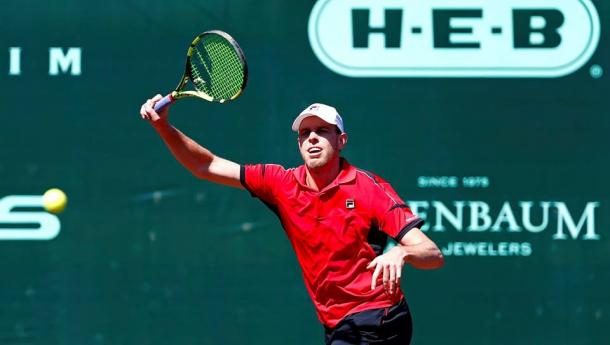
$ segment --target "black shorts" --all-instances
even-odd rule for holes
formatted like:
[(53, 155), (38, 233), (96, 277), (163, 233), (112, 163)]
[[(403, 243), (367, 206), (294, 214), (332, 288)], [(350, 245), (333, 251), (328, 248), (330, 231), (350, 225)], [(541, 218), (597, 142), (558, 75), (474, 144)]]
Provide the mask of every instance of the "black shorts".
[(399, 304), (386, 308), (368, 310), (349, 315), (339, 322), (335, 328), (326, 328), (325, 333), (325, 341), (327, 345), (364, 345), (373, 344), (396, 345), (410, 345), (412, 334), (412, 321), (410, 311), (404, 298), (399, 303)]

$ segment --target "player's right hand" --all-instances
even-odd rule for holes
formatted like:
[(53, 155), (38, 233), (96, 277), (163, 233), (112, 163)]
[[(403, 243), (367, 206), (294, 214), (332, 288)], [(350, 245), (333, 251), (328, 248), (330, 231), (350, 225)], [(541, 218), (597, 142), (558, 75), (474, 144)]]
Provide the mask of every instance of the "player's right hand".
[(163, 96), (157, 93), (152, 99), (148, 99), (141, 107), (140, 114), (142, 118), (150, 122), (154, 126), (162, 125), (167, 124), (168, 114), (169, 107), (167, 106), (157, 113), (154, 109), (154, 105), (161, 100)]

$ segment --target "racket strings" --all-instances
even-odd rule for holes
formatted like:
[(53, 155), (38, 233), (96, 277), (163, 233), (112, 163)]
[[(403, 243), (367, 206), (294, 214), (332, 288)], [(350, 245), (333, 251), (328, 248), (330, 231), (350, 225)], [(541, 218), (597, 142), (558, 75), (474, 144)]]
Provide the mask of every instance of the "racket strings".
[(200, 91), (204, 91), (206, 86), (206, 82), (199, 71), (199, 69), (193, 68), (191, 68), (191, 77), (192, 81), (194, 84), (196, 89)]
[(243, 78), (243, 72), (241, 72), (241, 65), (232, 65), (226, 61), (231, 58), (230, 54), (235, 54), (230, 47), (228, 50), (223, 44), (209, 44), (203, 55), (198, 49), (197, 54), (199, 65), (205, 70), (197, 69), (195, 81), (195, 86), (202, 91), (207, 93), (216, 98), (227, 99), (239, 92)]
[(238, 54), (230, 43), (222, 37), (217, 35), (210, 35), (206, 37), (194, 49), (194, 54), (191, 64), (191, 71), (192, 79), (196, 89), (209, 95), (216, 99), (230, 99), (240, 92), (244, 81), (244, 66)]

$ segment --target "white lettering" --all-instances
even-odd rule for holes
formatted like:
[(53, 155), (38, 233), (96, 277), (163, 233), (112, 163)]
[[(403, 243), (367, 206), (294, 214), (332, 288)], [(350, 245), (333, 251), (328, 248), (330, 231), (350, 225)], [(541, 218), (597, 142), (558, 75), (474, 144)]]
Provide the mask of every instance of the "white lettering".
[(441, 248), (443, 255), (448, 256), (484, 256), (497, 257), (520, 256), (530, 256), (532, 253), (531, 243), (527, 242), (520, 243), (518, 242), (500, 242), (496, 243), (492, 242), (450, 242)]
[(458, 187), (458, 178), (455, 176), (418, 176), (418, 187), (423, 188), (454, 188)]
[(81, 75), (81, 48), (69, 48), (66, 54), (64, 54), (63, 49), (58, 47), (53, 47), (49, 49), (49, 75), (58, 75), (60, 72), (65, 73), (70, 69), (70, 75)]
[[(577, 219), (573, 217), (571, 212), (564, 202), (554, 202), (544, 201), (537, 203), (530, 201), (520, 201), (518, 209), (514, 209), (509, 201), (503, 202), (497, 216), (492, 216), (493, 213), (489, 204), (483, 201), (452, 201), (452, 207), (441, 201), (408, 201), (412, 211), (427, 223), (421, 229), (426, 231), (431, 229), (436, 232), (443, 232), (453, 229), (461, 233), (465, 228), (467, 232), (481, 232), (490, 231), (494, 233), (505, 231), (512, 233), (519, 233), (524, 229), (531, 233), (540, 233), (546, 230), (551, 230), (553, 239), (557, 240), (574, 239), (597, 240), (601, 238), (595, 227), (596, 209), (600, 206), (599, 202), (592, 201), (587, 203), (581, 216)], [(557, 213), (557, 224), (551, 224), (550, 215), (552, 211)], [(533, 210), (536, 206), (541, 211)], [(522, 214), (517, 214), (520, 208)]]
[(504, 222), (508, 223), (509, 227), (508, 228), (509, 231), (517, 232), (521, 230), (516, 221), (515, 217), (511, 208), (509, 202), (505, 202), (502, 207), (496, 221), (492, 227), (492, 231), (499, 231), (501, 228), (501, 224)]
[[(480, 201), (473, 201), (468, 203), (471, 209), (471, 214), (470, 225), (467, 231), (477, 232), (486, 231), (491, 226), (492, 220), (489, 214), (490, 208), (488, 204), (484, 202)], [(483, 225), (479, 224), (479, 220), (483, 220)]]
[(533, 202), (520, 202), (520, 206), (522, 210), (522, 220), (524, 228), (528, 231), (533, 233), (537, 233), (542, 231), (547, 228), (548, 224), (549, 214), (549, 208), (551, 204), (550, 202), (540, 202), (543, 211), (542, 216), (542, 221), (540, 225), (536, 226), (533, 225), (531, 219), (531, 209), (533, 205)]
[(60, 224), (59, 220), (56, 216), (46, 212), (41, 211), (37, 212), (25, 211), (13, 211), (14, 208), (21, 207), (42, 207), (42, 196), (18, 196), (14, 195), (5, 197), (0, 200), (0, 225), (38, 224), (38, 227), (25, 229), (23, 228), (0, 228), (0, 240), (50, 240), (54, 238), (59, 234), (60, 228)]
[(9, 48), (9, 75), (14, 76), (21, 75), (21, 47), (13, 47)]
[(595, 222), (595, 208), (599, 206), (599, 202), (588, 202), (577, 226), (564, 202), (555, 202), (554, 205), (557, 209), (558, 213), (558, 225), (557, 232), (552, 238), (562, 240), (567, 239), (567, 235), (563, 232), (563, 225), (565, 224), (572, 239), (577, 239), (581, 230), (586, 222), (586, 232), (582, 239), (589, 240), (599, 240), (600, 236), (596, 234), (594, 226)]
[(456, 201), (453, 203), (456, 208), (456, 214), (452, 214), (450, 210), (441, 202), (437, 201), (433, 201), (432, 204), (436, 212), (436, 223), (434, 226), (434, 231), (445, 231), (446, 229), (443, 224), (443, 218), (447, 220), (457, 231), (462, 231), (463, 217), (463, 210), (465, 203), (462, 201)]

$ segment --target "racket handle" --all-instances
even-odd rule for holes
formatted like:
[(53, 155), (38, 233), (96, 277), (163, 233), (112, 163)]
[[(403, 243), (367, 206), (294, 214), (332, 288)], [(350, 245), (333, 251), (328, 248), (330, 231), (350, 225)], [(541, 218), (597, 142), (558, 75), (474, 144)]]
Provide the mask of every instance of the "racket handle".
[(175, 100), (172, 96), (171, 94), (168, 94), (155, 104), (154, 109), (157, 112), (161, 111), (163, 109), (167, 106), (174, 102)]

